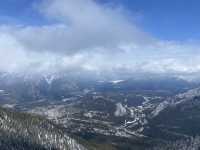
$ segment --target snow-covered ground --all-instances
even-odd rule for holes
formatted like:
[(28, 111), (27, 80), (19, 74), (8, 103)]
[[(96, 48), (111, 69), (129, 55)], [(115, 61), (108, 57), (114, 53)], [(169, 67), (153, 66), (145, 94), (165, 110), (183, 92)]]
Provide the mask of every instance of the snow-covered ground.
[(123, 80), (112, 80), (114, 81), (110, 81), (111, 83), (116, 84), (117, 84), (125, 81)]

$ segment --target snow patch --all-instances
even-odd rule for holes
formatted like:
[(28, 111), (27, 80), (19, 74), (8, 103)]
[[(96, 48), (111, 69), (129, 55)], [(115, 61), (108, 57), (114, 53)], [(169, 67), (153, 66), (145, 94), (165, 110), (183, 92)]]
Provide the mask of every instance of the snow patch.
[(125, 81), (123, 80), (112, 80), (114, 81), (110, 81), (111, 83), (116, 84), (117, 84)]
[(116, 117), (120, 117), (126, 115), (127, 113), (126, 109), (121, 103), (117, 103), (116, 106), (116, 110), (114, 114)]
[(167, 101), (163, 101), (165, 102), (160, 103), (152, 113), (153, 117), (155, 117), (162, 111), (169, 106), (169, 102)]
[(5, 104), (1, 107), (6, 108), (13, 108), (17, 105), (13, 104)]
[(0, 90), (0, 93), (4, 93), (4, 90)]
[(52, 84), (52, 83), (56, 77), (52, 75), (53, 76), (46, 76), (44, 77), (46, 81), (49, 85)]

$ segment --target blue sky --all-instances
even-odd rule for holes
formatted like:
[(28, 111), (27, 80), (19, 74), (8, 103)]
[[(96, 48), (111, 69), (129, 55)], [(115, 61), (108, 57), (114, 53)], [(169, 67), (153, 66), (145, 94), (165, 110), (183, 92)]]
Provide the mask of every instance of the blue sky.
[(182, 74), (200, 74), (200, 46), (199, 42), (200, 36), (200, 11), (199, 7), (200, 1), (196, 0), (5, 0), (0, 2), (0, 71), (11, 71), (9, 72), (22, 71), (27, 72), (31, 70), (34, 71), (65, 70), (83, 70), (96, 72), (115, 71), (141, 72)]
[(41, 0), (7, 0), (5, 1), (0, 2), (0, 23), (3, 24), (22, 24), (27, 25), (25, 24), (37, 25), (46, 24), (47, 22), (48, 21), (35, 10), (34, 5), (40, 1)]
[(173, 40), (173, 39), (177, 40), (194, 39), (199, 39), (200, 37), (200, 28), (199, 30), (200, 22), (200, 11), (199, 7), (200, 5), (200, 1), (196, 0), (120, 0), (117, 2), (121, 3), (120, 2), (131, 11), (140, 13), (142, 17), (140, 26), (141, 25), (145, 31), (149, 32), (160, 38)]
[[(135, 19), (137, 15), (137, 23), (143, 31), (145, 31), (159, 38), (169, 40), (199, 40), (200, 36), (200, 11), (199, 7), (200, 5), (200, 1), (196, 0), (99, 0), (99, 2), (113, 3), (115, 4), (124, 6), (124, 8), (131, 12)], [(39, 25), (49, 23), (49, 19), (48, 21), (35, 10), (32, 5), (36, 3), (40, 2), (40, 0), (7, 0), (5, 1), (1, 1), (0, 8), (0, 22), (6, 24), (4, 23), (19, 24), (25, 24)]]

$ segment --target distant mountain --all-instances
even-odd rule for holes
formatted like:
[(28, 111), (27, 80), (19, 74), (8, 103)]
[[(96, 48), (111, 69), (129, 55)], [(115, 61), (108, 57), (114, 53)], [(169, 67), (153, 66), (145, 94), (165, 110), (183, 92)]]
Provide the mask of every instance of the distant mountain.
[[(146, 135), (153, 137), (160, 138), (168, 140), (172, 140), (175, 139), (192, 137), (200, 135), (200, 127), (199, 129), (200, 121), (200, 88), (196, 88), (180, 94), (166, 100), (159, 105), (157, 107), (155, 110), (159, 110), (155, 116), (149, 121), (149, 127), (146, 131)], [(155, 133), (156, 130), (156, 135)]]
[(79, 95), (85, 92), (91, 91), (100, 92), (120, 92), (118, 91), (126, 92), (130, 92), (134, 90), (138, 90), (139, 91), (144, 90), (153, 91), (157, 90), (162, 91), (166, 91), (172, 93), (179, 93), (185, 90), (197, 87), (196, 83), (192, 83), (178, 78), (170, 77), (161, 77), (153, 76), (155, 77), (137, 78), (132, 78), (113, 80), (99, 80), (95, 77), (91, 78), (81, 77), (77, 75), (75, 76), (67, 73), (55, 74), (20, 74), (0, 73), (0, 92), (1, 104), (8, 103), (14, 103), (20, 101), (33, 101), (41, 99), (58, 100), (74, 95)]

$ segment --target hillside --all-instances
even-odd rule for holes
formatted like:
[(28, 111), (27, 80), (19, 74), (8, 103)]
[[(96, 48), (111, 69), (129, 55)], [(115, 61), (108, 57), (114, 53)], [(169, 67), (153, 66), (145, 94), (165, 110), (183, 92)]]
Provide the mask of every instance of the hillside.
[(55, 125), (49, 121), (41, 117), (34, 116), (23, 113), (13, 112), (12, 111), (1, 108), (0, 109), (0, 149), (7, 150), (14, 150), (18, 149), (23, 150), (27, 149), (32, 150), (49, 150), (47, 149), (56, 150), (86, 150), (86, 148), (85, 148), (79, 144), (74, 140), (67, 135), (63, 129)]

